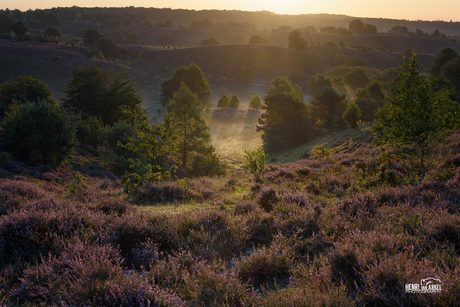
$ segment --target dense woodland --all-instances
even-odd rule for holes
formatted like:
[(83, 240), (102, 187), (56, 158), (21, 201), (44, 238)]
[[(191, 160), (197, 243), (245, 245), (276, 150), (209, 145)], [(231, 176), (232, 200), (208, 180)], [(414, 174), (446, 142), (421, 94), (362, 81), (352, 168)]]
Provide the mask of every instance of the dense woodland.
[[(25, 11), (0, 10), (0, 295), (1, 306), (457, 306), (460, 301), (460, 51), (458, 23), (356, 18), (336, 15), (277, 15), (269, 12), (201, 11), (146, 8), (70, 8)], [(440, 280), (440, 293), (408, 293), (406, 284), (418, 284), (427, 277)]]

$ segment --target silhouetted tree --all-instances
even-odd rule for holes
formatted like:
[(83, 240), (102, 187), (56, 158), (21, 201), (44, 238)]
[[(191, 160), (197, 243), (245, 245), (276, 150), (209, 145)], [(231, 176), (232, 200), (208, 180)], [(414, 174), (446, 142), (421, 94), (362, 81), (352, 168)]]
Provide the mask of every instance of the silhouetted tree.
[(358, 119), (360, 119), (361, 115), (361, 111), (359, 107), (355, 102), (350, 102), (347, 106), (342, 116), (343, 120), (350, 125), (351, 128), (356, 128)]
[(62, 38), (62, 33), (58, 27), (54, 25), (50, 25), (45, 28), (45, 30), (44, 35), (49, 36), (54, 36), (60, 38)]
[(295, 31), (291, 31), (288, 36), (288, 48), (295, 49), (301, 51), (306, 51), (308, 47), (308, 43), (305, 39), (301, 37), (301, 32), (297, 30), (293, 30)]
[(222, 95), (220, 98), (217, 103), (217, 107), (220, 108), (228, 108), (229, 103), (229, 99), (227, 95), (223, 94)]
[(268, 39), (265, 38), (257, 35), (254, 35), (250, 38), (249, 43), (250, 44), (259, 45), (263, 44), (268, 45)]
[(442, 71), (442, 68), (449, 62), (459, 57), (459, 55), (457, 51), (451, 48), (444, 48), (435, 56), (432, 62), (430, 67), (429, 72), (432, 76), (437, 76), (441, 75)]
[(126, 80), (128, 73), (127, 71), (121, 71), (115, 73), (110, 69), (104, 70), (99, 68), (94, 64), (90, 65), (84, 65), (72, 70), (73, 75), (71, 80), (65, 86), (64, 92), (66, 95), (63, 101), (63, 106), (72, 109), (81, 110), (86, 113), (93, 116), (100, 117), (103, 123), (111, 125), (121, 119), (125, 119), (124, 110), (136, 113), (140, 113), (141, 109), (140, 105), (142, 101), (141, 96), (130, 80)]
[(360, 19), (356, 19), (349, 22), (349, 31), (350, 31), (355, 34), (359, 34), (363, 32), (363, 29), (365, 24)]
[(186, 67), (185, 66), (180, 68), (175, 71), (173, 76), (169, 78), (164, 80), (161, 86), (160, 100), (163, 105), (166, 105), (172, 97), (176, 91), (178, 91), (180, 87), (182, 82), (197, 96), (199, 100), (206, 103), (211, 95), (211, 91), (209, 89), (209, 85), (205, 78), (205, 76), (200, 67), (195, 64), (192, 64)]
[(220, 43), (216, 40), (213, 38), (208, 38), (210, 39), (205, 39), (201, 42), (201, 46), (207, 46), (220, 45)]
[(16, 35), (20, 36), (24, 36), (27, 31), (29, 31), (29, 29), (22, 21), (18, 21), (10, 26), (10, 31), (13, 31)]
[(239, 97), (235, 94), (233, 94), (230, 99), (229, 102), (229, 107), (232, 108), (237, 108), (239, 107), (240, 101)]
[(310, 94), (312, 94), (312, 95), (316, 92), (320, 90), (324, 87), (332, 87), (332, 81), (328, 78), (322, 75), (316, 75), (312, 77), (310, 81)]
[(101, 38), (96, 42), (96, 47), (103, 53), (104, 57), (108, 58), (111, 57), (116, 57), (118, 54), (119, 50), (118, 46), (112, 39), (108, 38)]
[(104, 35), (99, 32), (98, 30), (94, 29), (87, 29), (83, 37), (83, 43), (86, 45), (94, 46), (94, 45), (100, 38), (104, 38)]
[(344, 95), (340, 95), (331, 87), (325, 86), (320, 89), (313, 94), (313, 98), (310, 102), (312, 115), (314, 119), (317, 126), (328, 128), (332, 128), (336, 124), (342, 120), (342, 115), (344, 110), (342, 110), (342, 103), (346, 97)]

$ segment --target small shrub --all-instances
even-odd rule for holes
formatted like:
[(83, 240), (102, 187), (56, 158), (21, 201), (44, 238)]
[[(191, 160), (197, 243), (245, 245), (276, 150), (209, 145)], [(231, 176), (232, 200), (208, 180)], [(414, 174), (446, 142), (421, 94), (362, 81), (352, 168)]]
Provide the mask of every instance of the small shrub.
[(254, 176), (256, 180), (259, 179), (264, 170), (265, 166), (265, 161), (267, 156), (264, 152), (263, 148), (260, 145), (257, 150), (244, 150), (245, 154), (244, 156), (246, 160), (246, 163), (245, 168)]
[(264, 189), (259, 193), (258, 202), (259, 205), (264, 211), (269, 212), (273, 209), (273, 205), (279, 200), (277, 193), (272, 187), (268, 187)]

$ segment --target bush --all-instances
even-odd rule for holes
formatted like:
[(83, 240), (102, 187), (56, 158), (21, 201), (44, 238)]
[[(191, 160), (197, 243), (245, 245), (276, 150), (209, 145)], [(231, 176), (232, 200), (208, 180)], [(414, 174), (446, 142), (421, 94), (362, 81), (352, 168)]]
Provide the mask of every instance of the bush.
[(249, 106), (250, 109), (259, 110), (261, 108), (262, 104), (260, 99), (258, 95), (251, 95), (250, 99)]
[(230, 99), (229, 102), (229, 107), (232, 108), (237, 108), (239, 107), (240, 101), (239, 97), (235, 94), (233, 94)]
[(41, 103), (29, 103), (22, 105), (14, 105), (1, 125), (2, 129), (0, 136), (2, 148), (9, 152), (15, 157), (32, 165), (38, 165), (42, 164), (53, 165), (58, 165), (70, 155), (77, 143), (76, 132), (69, 115), (60, 107), (54, 106), (42, 101)]
[(53, 37), (53, 36), (58, 38), (62, 38), (62, 33), (58, 27), (54, 25), (50, 25), (45, 28), (45, 30), (44, 35)]
[(202, 152), (195, 155), (192, 162), (192, 174), (195, 176), (218, 176), (226, 174), (227, 166), (220, 158), (219, 154), (215, 151), (214, 147), (210, 146), (210, 148)]
[(224, 109), (228, 108), (229, 103), (229, 99), (227, 95), (223, 94), (222, 94), (221, 98), (218, 100), (217, 105), (218, 108), (224, 108)]

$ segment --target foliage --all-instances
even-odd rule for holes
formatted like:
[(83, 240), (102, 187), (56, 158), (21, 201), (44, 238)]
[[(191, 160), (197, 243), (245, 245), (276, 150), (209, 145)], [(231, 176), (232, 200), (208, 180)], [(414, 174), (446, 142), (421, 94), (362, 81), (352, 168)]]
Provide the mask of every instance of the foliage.
[(167, 111), (174, 114), (173, 122), (177, 124), (177, 151), (181, 159), (182, 165), (186, 166), (191, 156), (194, 152), (198, 152), (209, 145), (210, 141), (209, 129), (207, 126), (202, 116), (203, 106), (196, 95), (182, 82), (180, 89), (173, 96), (166, 107)]
[(360, 19), (355, 19), (349, 22), (349, 31), (350, 31), (355, 34), (358, 34), (363, 32), (364, 24)]
[(238, 108), (240, 103), (240, 99), (239, 98), (236, 94), (232, 94), (229, 101), (229, 107), (232, 108)]
[(186, 67), (185, 66), (180, 68), (175, 71), (173, 76), (163, 81), (161, 87), (160, 99), (162, 104), (166, 106), (171, 98), (173, 97), (174, 93), (178, 91), (183, 83), (197, 96), (199, 100), (205, 103), (211, 95), (211, 91), (209, 89), (209, 85), (205, 78), (205, 76), (200, 67), (195, 64), (192, 64)]
[(119, 31), (113, 31), (112, 33), (111, 31), (110, 38), (117, 44), (123, 44), (125, 40), (125, 37), (123, 33)]
[(229, 103), (229, 99), (227, 95), (223, 94), (222, 95), (220, 98), (217, 103), (217, 107), (220, 108), (224, 108), (224, 109), (228, 108)]
[(322, 75), (316, 75), (312, 77), (310, 81), (310, 92), (312, 95), (323, 88), (324, 87), (332, 87), (332, 81), (328, 78)]
[(127, 70), (116, 73), (112, 69), (105, 70), (98, 68), (95, 64), (89, 65), (84, 65), (72, 70), (73, 75), (71, 80), (65, 86), (65, 91), (66, 96), (63, 100), (63, 106), (71, 109), (80, 110), (90, 115), (95, 116), (100, 118), (104, 124), (111, 125), (121, 119), (125, 118), (124, 111), (137, 112), (141, 111), (140, 104), (142, 100), (138, 91), (130, 80), (125, 80), (128, 74)]
[(458, 121), (457, 116), (458, 109), (448, 97), (449, 92), (444, 89), (435, 92), (433, 81), (423, 74), (421, 69), (417, 64), (415, 53), (409, 63), (401, 62), (400, 80), (392, 89), (383, 107), (378, 113), (378, 121), (373, 125), (377, 143), (388, 143), (394, 146), (409, 146), (412, 154), (419, 158), (421, 168), (419, 174), (423, 179), (426, 172), (427, 156), (431, 149), (446, 138), (448, 131), (456, 126)]
[(356, 128), (358, 119), (360, 119), (361, 115), (361, 111), (359, 107), (355, 102), (350, 102), (346, 108), (345, 112), (343, 114), (343, 120), (349, 124), (351, 128)]
[(358, 89), (356, 93), (356, 98), (355, 102), (359, 107), (362, 113), (362, 120), (366, 122), (371, 122), (375, 119), (375, 115), (378, 109), (382, 108), (385, 97), (385, 93), (383, 91), (383, 87), (381, 82), (377, 81), (373, 81), (367, 85), (365, 89)]
[(253, 175), (254, 175), (255, 179), (259, 179), (265, 168), (265, 161), (267, 156), (264, 152), (263, 148), (260, 145), (257, 150), (244, 150), (245, 154), (246, 155), (244, 155), (246, 162), (245, 168)]
[(94, 46), (97, 41), (101, 38), (104, 38), (104, 35), (99, 32), (98, 30), (94, 29), (87, 29), (83, 37), (83, 42), (85, 45)]
[(258, 95), (251, 95), (250, 99), (249, 106), (250, 109), (259, 110), (262, 106), (261, 100), (260, 99)]
[(0, 118), (8, 110), (9, 106), (16, 102), (22, 104), (33, 102), (45, 101), (55, 105), (55, 100), (51, 98), (52, 92), (47, 84), (30, 76), (21, 75), (21, 76), (9, 80), (0, 84)]
[(15, 33), (16, 35), (20, 36), (24, 36), (29, 30), (29, 28), (21, 21), (17, 21), (17, 22), (11, 25), (10, 30), (11, 31)]
[(442, 70), (445, 65), (449, 62), (459, 57), (459, 55), (457, 51), (451, 48), (444, 48), (435, 56), (433, 60), (429, 69), (429, 73), (433, 76), (438, 76), (442, 74)]
[(205, 39), (201, 42), (201, 46), (207, 46), (220, 45), (220, 44), (217, 40), (213, 38), (208, 38), (210, 39)]
[(369, 79), (364, 70), (360, 68), (354, 68), (353, 70), (346, 74), (345, 74), (343, 78), (344, 82), (348, 84), (352, 87), (356, 89), (356, 88), (365, 87), (368, 82), (369, 84)]
[[(133, 158), (129, 159), (133, 171), (127, 173), (122, 179), (123, 189), (129, 193), (142, 186), (147, 182), (160, 182), (165, 180), (170, 177), (171, 172), (175, 171), (177, 167), (173, 165), (169, 170), (164, 171), (163, 162), (163, 158), (174, 150), (174, 145), (177, 140), (177, 128), (173, 121), (173, 115), (170, 114), (166, 116), (162, 124), (151, 125), (146, 116), (132, 113), (130, 120), (135, 126), (137, 135), (129, 139), (126, 145), (120, 146), (134, 153), (138, 153), (142, 155), (146, 158), (146, 162), (138, 158)], [(141, 171), (134, 171), (136, 169), (141, 169)]]
[(346, 97), (344, 95), (340, 95), (331, 87), (326, 87), (321, 88), (320, 90), (314, 93), (313, 98), (310, 102), (312, 115), (315, 120), (316, 125), (322, 127), (331, 128), (338, 124), (337, 119), (339, 116), (341, 121), (342, 115), (344, 110), (341, 110), (342, 103)]
[(308, 43), (305, 39), (301, 37), (301, 32), (297, 30), (294, 30), (290, 32), (288, 36), (288, 48), (289, 48), (301, 51), (306, 51), (308, 47)]
[(44, 36), (52, 36), (60, 38), (62, 38), (62, 33), (58, 27), (54, 25), (50, 25), (45, 28)]
[(119, 51), (118, 45), (111, 39), (109, 38), (99, 38), (96, 43), (96, 47), (102, 52), (105, 58), (114, 58), (118, 55)]
[(225, 175), (227, 170), (228, 166), (227, 164), (223, 162), (219, 155), (216, 151), (214, 147), (210, 145), (202, 149), (194, 155), (191, 165), (192, 169), (192, 175), (199, 177), (207, 177), (220, 176)]
[(268, 45), (268, 39), (257, 35), (254, 35), (250, 38), (249, 43), (249, 44), (256, 45)]
[(265, 151), (270, 152), (291, 147), (310, 140), (317, 132), (308, 118), (307, 107), (303, 99), (303, 94), (300, 87), (291, 85), (286, 78), (278, 77), (272, 81), (273, 87), (268, 90), (268, 94), (264, 98), (264, 103), (261, 108), (263, 111), (258, 120), (257, 130), (262, 132), (263, 146)]
[(77, 140), (75, 134), (75, 129), (68, 114), (60, 107), (52, 105), (46, 102), (37, 102), (39, 103), (14, 104), (1, 124), (1, 147), (5, 150), (9, 152), (15, 157), (29, 164), (36, 165), (46, 164), (51, 165), (58, 165), (70, 155), (77, 144)]
[(66, 186), (66, 187), (69, 191), (71, 195), (73, 195), (77, 192), (83, 189), (83, 185), (82, 184), (84, 181), (83, 176), (78, 172), (73, 174), (74, 178), (74, 180), (71, 184), (67, 185)]

